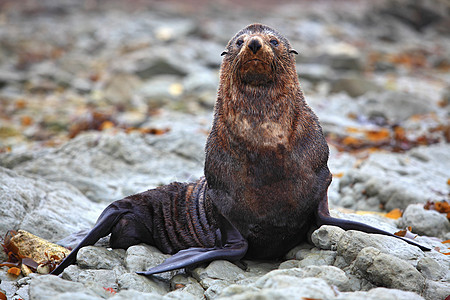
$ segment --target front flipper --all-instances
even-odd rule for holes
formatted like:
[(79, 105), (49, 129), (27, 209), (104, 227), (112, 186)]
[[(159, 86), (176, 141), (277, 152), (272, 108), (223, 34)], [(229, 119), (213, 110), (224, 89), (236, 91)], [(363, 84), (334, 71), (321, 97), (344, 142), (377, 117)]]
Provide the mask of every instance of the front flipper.
[(137, 272), (137, 274), (149, 276), (150, 275), (178, 269), (200, 264), (200, 263), (209, 262), (215, 260), (223, 259), (231, 261), (236, 261), (242, 258), (246, 253), (248, 248), (248, 244), (237, 229), (224, 217), (220, 214), (220, 230), (219, 228), (221, 238), (219, 238), (218, 245), (212, 248), (190, 248), (180, 251), (164, 261), (163, 263), (146, 271), (141, 272)]
[(353, 221), (342, 219), (335, 218), (331, 217), (328, 208), (328, 203), (326, 195), (320, 203), (316, 212), (316, 221), (318, 226), (325, 225), (333, 225), (341, 228), (345, 230), (356, 230), (368, 233), (381, 234), (401, 239), (408, 243), (418, 247), (424, 251), (431, 251), (431, 249), (416, 242), (410, 239), (398, 236), (391, 233), (371, 226), (360, 222)]
[(59, 275), (65, 268), (74, 263), (75, 263), (78, 251), (83, 247), (93, 245), (101, 238), (111, 233), (112, 227), (119, 221), (121, 217), (129, 211), (125, 209), (121, 209), (117, 207), (113, 204), (111, 204), (103, 211), (98, 220), (96, 224), (92, 229), (61, 263), (50, 273), (54, 275)]

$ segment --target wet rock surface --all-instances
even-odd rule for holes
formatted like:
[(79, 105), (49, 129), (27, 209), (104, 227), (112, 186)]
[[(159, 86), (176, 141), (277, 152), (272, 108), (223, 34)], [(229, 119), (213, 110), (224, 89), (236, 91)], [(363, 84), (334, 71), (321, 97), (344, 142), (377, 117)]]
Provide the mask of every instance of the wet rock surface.
[[(10, 299), (291, 299), (445, 299), (450, 293), (450, 260), (448, 243), (441, 243), (450, 237), (449, 217), (429, 203), (448, 203), (450, 158), (449, 99), (450, 42), (446, 1), (434, 0), (429, 4), (406, 0), (394, 0), (376, 4), (366, 1), (317, 2), (303, 1), (287, 4), (250, 2), (242, 7), (229, 3), (125, 3), (118, 1), (99, 2), (63, 1), (25, 1), (24, 6), (10, 0), (0, 3), (0, 196), (0, 236), (11, 230), (23, 229), (48, 240), (73, 247), (75, 240), (62, 239), (72, 233), (92, 227), (102, 210), (114, 200), (174, 181), (192, 181), (203, 175), (204, 146), (211, 124), (222, 52), (229, 38), (246, 24), (259, 21), (275, 27), (287, 37), (298, 51), (297, 70), (307, 101), (319, 117), (331, 151), (329, 165), (334, 177), (328, 194), (332, 215), (362, 222), (393, 232), (410, 226), (416, 241), (434, 249), (428, 253), (395, 238), (323, 226), (312, 233), (311, 244), (301, 243), (278, 261), (246, 261), (239, 265), (219, 260), (190, 269), (165, 273), (147, 278), (134, 273), (159, 264), (168, 257), (153, 246), (139, 244), (125, 250), (108, 248), (108, 238), (79, 251), (76, 264), (67, 268), (60, 277), (34, 274), (16, 277), (7, 273), (7, 267), (0, 267), (0, 289)], [(404, 214), (387, 219), (386, 212), (399, 208)]]

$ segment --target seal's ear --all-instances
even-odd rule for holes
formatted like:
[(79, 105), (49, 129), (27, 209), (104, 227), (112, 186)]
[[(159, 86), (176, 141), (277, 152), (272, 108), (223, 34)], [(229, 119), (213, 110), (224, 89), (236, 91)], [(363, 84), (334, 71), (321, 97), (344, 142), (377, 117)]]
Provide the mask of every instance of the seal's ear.
[(221, 54), (221, 56), (223, 56), (227, 54), (228, 54), (228, 50), (224, 50)]
[(297, 50), (296, 50), (292, 48), (290, 50), (289, 48), (289, 53), (294, 53), (294, 54), (298, 55), (298, 54)]

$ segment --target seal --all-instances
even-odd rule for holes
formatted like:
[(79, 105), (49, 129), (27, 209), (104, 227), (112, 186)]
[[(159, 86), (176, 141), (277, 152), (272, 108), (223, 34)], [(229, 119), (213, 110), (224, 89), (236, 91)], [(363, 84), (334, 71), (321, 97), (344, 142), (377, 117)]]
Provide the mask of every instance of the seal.
[(429, 249), (410, 240), (362, 223), (330, 217), (326, 190), (333, 179), (327, 165), (329, 150), (317, 117), (306, 103), (298, 81), (294, 55), (298, 53), (278, 31), (261, 24), (252, 24), (239, 31), (229, 42), (223, 54), (217, 100), (215, 105), (213, 125), (206, 144), (205, 176), (194, 183), (174, 183), (115, 201), (104, 210), (94, 227), (51, 274), (59, 274), (69, 265), (75, 262), (78, 249), (92, 244), (111, 232), (110, 243), (112, 248), (125, 248), (140, 243), (155, 245), (164, 253), (175, 254), (160, 265), (138, 274), (150, 275), (220, 259), (236, 261), (242, 258), (267, 259), (279, 258), (296, 245), (308, 239), (308, 233), (324, 224), (338, 226), (346, 230), (352, 229), (392, 236), (404, 240), (425, 250)]

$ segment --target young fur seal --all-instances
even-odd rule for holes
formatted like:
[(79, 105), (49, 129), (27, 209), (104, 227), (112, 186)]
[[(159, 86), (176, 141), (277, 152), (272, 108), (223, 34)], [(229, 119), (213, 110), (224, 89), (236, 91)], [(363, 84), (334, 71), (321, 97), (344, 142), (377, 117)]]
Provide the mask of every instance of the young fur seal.
[(110, 243), (113, 248), (125, 248), (140, 243), (155, 245), (164, 253), (175, 254), (160, 265), (138, 274), (149, 275), (219, 259), (236, 260), (243, 258), (271, 259), (280, 257), (296, 245), (305, 240), (309, 231), (324, 224), (335, 225), (347, 230), (354, 229), (366, 232), (383, 234), (402, 239), (425, 250), (430, 250), (412, 241), (362, 223), (332, 218), (328, 212), (327, 191), (332, 177), (327, 166), (329, 150), (317, 118), (305, 101), (298, 81), (294, 56), (297, 52), (292, 48), (288, 40), (275, 30), (262, 24), (252, 24), (241, 30), (230, 40), (225, 51), (220, 74), (220, 83), (215, 109), (213, 125), (206, 146), (205, 177), (193, 183), (174, 183), (115, 201), (104, 210), (94, 227), (71, 253), (51, 274), (59, 274), (69, 265), (75, 262), (78, 250), (82, 247), (93, 244), (101, 238), (111, 233)]

